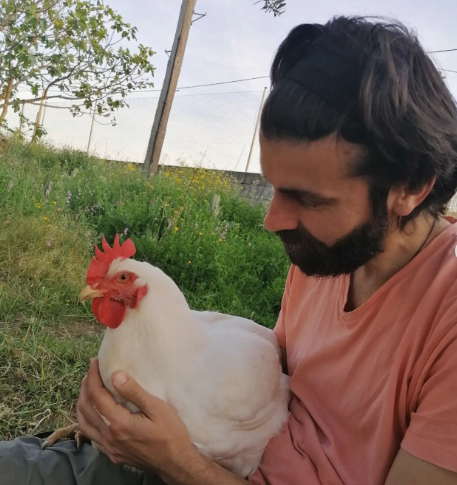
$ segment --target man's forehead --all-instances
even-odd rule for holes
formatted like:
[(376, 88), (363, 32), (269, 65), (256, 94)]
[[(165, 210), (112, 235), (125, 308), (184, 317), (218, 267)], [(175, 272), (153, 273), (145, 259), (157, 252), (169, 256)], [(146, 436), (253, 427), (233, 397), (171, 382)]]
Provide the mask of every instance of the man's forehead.
[(292, 141), (268, 141), (260, 134), (261, 164), (265, 176), (274, 184), (281, 181), (290, 183), (295, 178), (304, 178), (318, 182), (337, 180), (348, 178), (351, 166), (360, 155), (361, 148), (344, 140), (331, 136), (315, 141), (303, 143)]

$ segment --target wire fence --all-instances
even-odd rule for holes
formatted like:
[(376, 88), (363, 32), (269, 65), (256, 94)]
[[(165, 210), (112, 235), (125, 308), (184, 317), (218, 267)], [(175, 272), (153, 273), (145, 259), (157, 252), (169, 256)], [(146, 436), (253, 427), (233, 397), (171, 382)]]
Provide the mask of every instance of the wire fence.
[[(242, 91), (238, 92), (184, 95), (176, 94), (172, 107), (160, 160), (160, 165), (199, 167), (226, 171), (260, 173), (260, 163), (257, 127), (257, 123), (265, 92), (261, 91)], [(45, 141), (57, 147), (69, 147), (87, 152), (105, 159), (140, 163), (144, 161), (149, 138), (159, 97), (143, 97), (128, 100), (128, 106), (115, 114), (116, 122), (114, 126), (105, 118), (88, 113), (75, 117), (69, 111), (72, 102), (49, 102), (45, 107), (41, 123), (46, 131)], [(31, 120), (35, 120), (39, 107), (28, 104), (24, 106), (24, 115)], [(19, 116), (11, 111), (7, 118), (9, 128), (19, 128)], [(457, 195), (449, 204), (449, 212), (457, 213)]]
[[(187, 95), (176, 94), (171, 111), (160, 161), (161, 165), (174, 165), (199, 166), (210, 169), (256, 173), (260, 173), (259, 152), (256, 130), (256, 125), (263, 97), (263, 91), (243, 91), (239, 92)], [(49, 102), (45, 106), (42, 122), (43, 127), (47, 133), (44, 140), (54, 146), (78, 149), (105, 159), (143, 163), (158, 101), (158, 96), (128, 99), (128, 106), (115, 113), (116, 121), (114, 127), (106, 118), (85, 113), (81, 116), (73, 117), (69, 110), (71, 102)], [(38, 106), (27, 104), (24, 108), (24, 116), (34, 121), (38, 111)], [(13, 129), (19, 127), (19, 115), (10, 112), (7, 119), (9, 127)]]

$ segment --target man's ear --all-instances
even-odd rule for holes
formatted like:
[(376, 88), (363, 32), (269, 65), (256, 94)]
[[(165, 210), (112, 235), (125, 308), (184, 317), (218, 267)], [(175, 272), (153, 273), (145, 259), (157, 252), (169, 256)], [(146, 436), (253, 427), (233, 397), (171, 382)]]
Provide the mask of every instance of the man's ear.
[(432, 190), (437, 179), (434, 177), (422, 187), (413, 190), (408, 188), (406, 185), (392, 187), (389, 193), (388, 200), (388, 206), (395, 215), (399, 217), (404, 217), (410, 214), (418, 206), (422, 203)]

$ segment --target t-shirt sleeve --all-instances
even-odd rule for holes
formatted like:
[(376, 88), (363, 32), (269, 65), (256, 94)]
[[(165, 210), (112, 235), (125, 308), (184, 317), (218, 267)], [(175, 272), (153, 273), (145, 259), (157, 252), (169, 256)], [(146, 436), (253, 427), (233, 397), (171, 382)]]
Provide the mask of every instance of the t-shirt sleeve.
[(278, 318), (277, 322), (274, 328), (274, 332), (278, 340), (280, 346), (286, 348), (286, 339), (285, 322), (288, 302), (290, 293), (290, 289), (292, 282), (295, 266), (292, 265), (289, 271), (286, 281), (285, 288), (282, 299), (281, 308)]
[(457, 330), (456, 325), (446, 338), (448, 342), (439, 353), (430, 368), (419, 395), (417, 408), (411, 416), (411, 421), (401, 445), (406, 452), (418, 458), (453, 472), (457, 472)]

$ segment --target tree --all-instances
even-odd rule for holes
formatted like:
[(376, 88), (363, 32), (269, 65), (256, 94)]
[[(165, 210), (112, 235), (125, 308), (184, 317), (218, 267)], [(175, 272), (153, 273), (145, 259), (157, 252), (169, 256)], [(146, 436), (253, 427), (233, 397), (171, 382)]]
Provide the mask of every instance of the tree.
[(274, 14), (274, 16), (278, 16), (282, 14), (285, 10), (286, 2), (283, 0), (260, 0), (254, 3), (259, 3), (264, 2), (264, 6), (261, 8), (266, 12), (270, 12)]
[[(149, 59), (154, 53), (151, 49), (140, 44), (135, 54), (123, 45), (127, 42), (136, 40), (137, 29), (124, 21), (116, 12), (101, 0), (0, 0), (0, 126), (5, 126), (5, 119), (10, 106), (18, 113), (24, 104), (40, 104), (40, 111), (37, 117), (35, 134), (40, 134), (39, 125), (44, 101), (54, 99), (72, 100), (70, 109), (75, 116), (82, 113), (83, 108), (89, 110), (94, 109), (98, 115), (110, 117), (115, 109), (125, 106), (125, 97), (129, 92), (153, 86), (148, 80), (154, 71)], [(33, 124), (21, 114), (21, 123)]]

